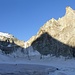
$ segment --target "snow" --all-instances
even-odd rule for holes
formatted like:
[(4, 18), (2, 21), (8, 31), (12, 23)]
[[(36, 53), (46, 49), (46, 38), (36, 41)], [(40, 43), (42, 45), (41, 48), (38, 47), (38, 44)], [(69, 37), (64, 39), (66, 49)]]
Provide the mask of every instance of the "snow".
[[(47, 72), (49, 71), (45, 69), (50, 68), (53, 72), (55, 68), (56, 71), (56, 68), (55, 67), (47, 66), (38, 65), (26, 64), (0, 64), (0, 74), (3, 75), (12, 75), (12, 74), (15, 75), (16, 73), (16, 75), (20, 74), (18, 75), (48, 75), (49, 72)], [(13, 73), (14, 73), (14, 74), (13, 74)]]
[(43, 59), (40, 59), (40, 56), (36, 55), (38, 56), (31, 56), (31, 60), (27, 60), (29, 59), (26, 57), (22, 58), (24, 57), (21, 57), (17, 58), (19, 57), (13, 58), (15, 57), (10, 57), (8, 54), (8, 56), (0, 54), (0, 64), (30, 64), (35, 65), (33, 64), (38, 65), (52, 66), (57, 68), (60, 69), (56, 71), (51, 73), (50, 71), (50, 75), (75, 75), (75, 60), (73, 59), (67, 59), (65, 62), (65, 60), (62, 56), (62, 58), (51, 57), (47, 56), (49, 57), (43, 57)]
[[(51, 66), (59, 69), (53, 72), (52, 73), (50, 67), (49, 69), (47, 68), (46, 70), (50, 70), (50, 71), (49, 75), (75, 75), (75, 59), (73, 58), (65, 60), (65, 58), (61, 56), (62, 57), (55, 58), (57, 57), (52, 57), (48, 55), (49, 56), (43, 56), (42, 60), (41, 58), (40, 60), (40, 54), (36, 51), (31, 50), (29, 54), (31, 60), (28, 59), (27, 55), (23, 54), (19, 49), (18, 51), (8, 55), (3, 54), (1, 50), (0, 51), (0, 64), (7, 64), (5, 65), (10, 64), (12, 65), (10, 66), (18, 64), (17, 65), (19, 66), (21, 64), (25, 64), (23, 65), (27, 64), (31, 65), (29, 64), (33, 65), (37, 65), (36, 66), (37, 69), (38, 65), (44, 66), (48, 66), (52, 67)], [(22, 71), (24, 68), (25, 67), (22, 67)], [(1, 65), (0, 67), (1, 68)], [(1, 69), (0, 70), (1, 72)]]
[(6, 47), (12, 47), (12, 45), (10, 44)]
[(9, 38), (13, 37), (11, 34), (0, 32), (0, 36), (3, 36)]
[[(28, 54), (25, 52), (24, 53), (20, 50), (22, 49), (16, 50), (18, 51), (11, 53), (13, 54), (7, 54), (7, 55), (2, 53), (1, 49), (0, 52), (0, 73), (6, 73), (4, 72), (9, 73), (14, 72), (15, 73), (20, 71), (21, 72), (25, 72), (25, 69), (28, 69), (28, 72), (31, 73), (34, 71), (38, 68), (37, 72), (40, 73), (40, 70), (42, 70), (41, 73), (43, 74), (37, 74), (40, 75), (75, 75), (75, 59), (73, 58), (65, 60), (65, 58), (61, 56), (62, 57), (55, 58), (57, 57), (52, 57), (48, 55), (49, 56), (43, 56), (43, 57), (41, 60), (40, 57), (41, 56), (39, 52), (35, 50), (35, 52), (31, 46), (29, 48), (28, 46), (25, 42), (25, 51), (29, 51), (28, 52), (30, 53)], [(13, 37), (13, 36), (7, 33), (4, 33), (0, 32), (0, 36), (8, 37), (7, 38)], [(11, 44), (9, 44), (8, 47), (11, 47)], [(44, 74), (47, 72), (49, 72), (49, 74)], [(30, 59), (29, 61), (28, 56), (29, 55)], [(32, 72), (32, 67), (33, 69), (33, 70)], [(55, 69), (58, 68), (58, 70)], [(20, 74), (15, 74), (18, 75)], [(9, 75), (11, 75), (10, 73)], [(33, 75), (32, 73), (31, 75)], [(34, 75), (36, 75), (35, 73)], [(1, 37), (0, 38), (1, 40)], [(34, 66), (34, 69), (33, 67)]]

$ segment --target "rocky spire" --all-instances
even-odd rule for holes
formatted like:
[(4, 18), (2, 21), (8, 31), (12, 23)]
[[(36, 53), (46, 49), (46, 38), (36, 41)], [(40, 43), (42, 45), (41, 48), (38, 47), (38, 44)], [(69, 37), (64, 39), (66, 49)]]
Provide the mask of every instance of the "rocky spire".
[(75, 10), (74, 10), (69, 6), (67, 6), (66, 9), (66, 14), (69, 15), (67, 14), (71, 15), (75, 15)]

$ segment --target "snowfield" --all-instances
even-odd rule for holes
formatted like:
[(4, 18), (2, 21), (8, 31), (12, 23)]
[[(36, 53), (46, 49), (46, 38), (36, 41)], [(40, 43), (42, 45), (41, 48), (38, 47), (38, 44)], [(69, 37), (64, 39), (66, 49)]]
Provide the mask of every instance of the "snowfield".
[(7, 75), (5, 74), (10, 75), (16, 75), (14, 74), (21, 75), (48, 75), (51, 71), (51, 73), (57, 70), (55, 67), (47, 66), (39, 65), (25, 64), (0, 64), (0, 73), (4, 75)]
[(57, 57), (43, 56), (42, 60), (41, 58), (40, 60), (40, 55), (38, 54), (37, 56), (35, 52), (34, 54), (36, 55), (33, 55), (33, 52), (30, 57), (31, 60), (29, 60), (27, 56), (24, 56), (24, 55), (20, 57), (19, 56), (15, 57), (17, 56), (14, 57), (13, 55), (6, 55), (0, 54), (0, 74), (7, 75), (75, 75), (75, 59), (73, 58), (74, 59), (69, 59), (65, 60), (64, 57), (56, 58)]
[(66, 59), (63, 57), (62, 56), (57, 58), (53, 56), (52, 57), (48, 55), (49, 56), (43, 56), (42, 60), (41, 58), (40, 60), (40, 54), (36, 51), (34, 51), (30, 49), (29, 48), (30, 52), (29, 50), (30, 61), (27, 55), (23, 53), (19, 50), (11, 54), (6, 55), (5, 53), (4, 55), (0, 49), (0, 74), (3, 75), (75, 75), (75, 59), (73, 58), (64, 60)]

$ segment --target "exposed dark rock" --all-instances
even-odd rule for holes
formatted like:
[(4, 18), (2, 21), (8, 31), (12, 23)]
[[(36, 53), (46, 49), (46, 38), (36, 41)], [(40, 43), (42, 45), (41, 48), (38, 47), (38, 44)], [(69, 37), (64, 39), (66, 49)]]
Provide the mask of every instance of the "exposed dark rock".
[(35, 40), (33, 41), (32, 45), (34, 49), (39, 51), (40, 53), (40, 54), (44, 55), (48, 55), (48, 54), (52, 55), (57, 56), (57, 57), (61, 55), (67, 57), (67, 56), (74, 57), (73, 53), (74, 55), (75, 53), (74, 52), (75, 48), (72, 47), (62, 43), (63, 42), (61, 42), (57, 40), (52, 37), (47, 33), (47, 32), (43, 34)]

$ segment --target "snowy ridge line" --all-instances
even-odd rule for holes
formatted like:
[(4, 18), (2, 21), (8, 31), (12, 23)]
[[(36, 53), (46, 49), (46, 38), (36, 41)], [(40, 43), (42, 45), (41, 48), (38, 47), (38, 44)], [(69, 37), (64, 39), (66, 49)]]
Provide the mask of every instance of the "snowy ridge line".
[(13, 37), (14, 36), (8, 33), (6, 33), (0, 32), (0, 36), (3, 36), (9, 38)]

